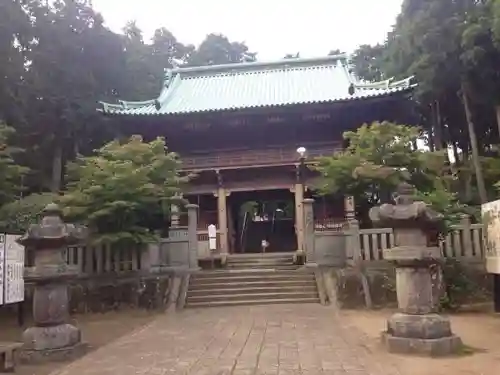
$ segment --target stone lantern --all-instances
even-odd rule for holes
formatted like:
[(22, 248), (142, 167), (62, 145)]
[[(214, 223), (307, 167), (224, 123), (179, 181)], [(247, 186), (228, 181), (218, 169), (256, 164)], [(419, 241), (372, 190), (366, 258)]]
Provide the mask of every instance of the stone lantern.
[(27, 275), (34, 281), (35, 285), (33, 300), (33, 308), (34, 326), (26, 329), (23, 335), (23, 354), (26, 359), (36, 361), (46, 359), (63, 359), (73, 354), (74, 349), (82, 348), (80, 329), (68, 323), (69, 313), (68, 280), (76, 276), (78, 271), (75, 267), (69, 266), (64, 259), (64, 253), (68, 246), (77, 244), (87, 237), (87, 228), (63, 223), (61, 209), (55, 204), (49, 204), (43, 211), (43, 216), (39, 224), (32, 224), (27, 231), (18, 241), (22, 245), (33, 250), (35, 254), (35, 263), (34, 270)]
[(452, 334), (451, 325), (449, 319), (438, 314), (438, 302), (439, 298), (433, 285), (433, 270), (439, 267), (439, 263), (442, 256), (439, 247), (428, 247), (428, 235), (433, 232), (440, 232), (444, 229), (442, 216), (431, 209), (423, 201), (414, 201), (414, 188), (405, 182), (398, 186), (395, 204), (385, 204), (371, 209), (369, 215), (375, 226), (393, 227), (395, 247), (384, 250), (384, 259), (393, 262), (396, 267), (396, 283), (399, 312), (390, 317), (387, 323), (387, 331), (382, 333), (382, 340), (390, 352), (399, 353), (416, 353), (437, 356), (450, 354), (457, 351), (462, 345), (460, 338)]

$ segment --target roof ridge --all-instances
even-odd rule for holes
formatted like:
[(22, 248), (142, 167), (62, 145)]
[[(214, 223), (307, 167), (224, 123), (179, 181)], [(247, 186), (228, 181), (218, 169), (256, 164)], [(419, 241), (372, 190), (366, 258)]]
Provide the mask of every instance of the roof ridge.
[(269, 68), (261, 69), (248, 69), (244, 70), (232, 69), (225, 71), (209, 71), (205, 72), (182, 74), (177, 74), (176, 77), (181, 77), (181, 79), (193, 79), (205, 77), (205, 78), (230, 76), (237, 75), (258, 75), (278, 72), (281, 71), (300, 71), (318, 69), (328, 69), (337, 68), (337, 65), (329, 64), (319, 64), (321, 65), (301, 66), (270, 66)]
[(191, 74), (196, 75), (202, 73), (207, 73), (211, 75), (217, 73), (228, 73), (245, 70), (262, 70), (268, 68), (274, 70), (281, 66), (282, 67), (292, 67), (294, 66), (298, 68), (304, 65), (309, 66), (327, 65), (338, 61), (347, 60), (349, 56), (346, 53), (312, 58), (294, 58), (269, 61), (262, 61), (238, 63), (213, 65), (193, 67), (180, 67), (167, 70), (172, 74), (191, 75)]

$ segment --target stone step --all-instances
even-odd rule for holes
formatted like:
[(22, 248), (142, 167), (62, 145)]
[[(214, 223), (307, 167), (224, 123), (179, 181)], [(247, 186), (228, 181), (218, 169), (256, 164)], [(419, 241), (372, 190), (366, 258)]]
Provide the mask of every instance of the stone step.
[(265, 259), (267, 260), (258, 261), (254, 261), (250, 262), (251, 261), (243, 262), (228, 262), (227, 265), (228, 268), (235, 267), (237, 267), (242, 268), (240, 267), (258, 266), (262, 267), (267, 266), (295, 266), (294, 262), (288, 261), (275, 261), (269, 260)]
[(297, 269), (290, 270), (284, 269), (253, 269), (235, 269), (213, 270), (205, 270), (201, 272), (198, 272), (192, 275), (195, 278), (204, 278), (229, 277), (250, 276), (261, 275), (262, 277), (273, 276), (288, 276), (293, 277), (297, 276), (312, 275), (311, 270), (301, 268)]
[(291, 252), (273, 252), (271, 253), (250, 253), (231, 255), (228, 256), (228, 261), (234, 260), (255, 259), (270, 258), (268, 259), (279, 258), (284, 258), (293, 259), (293, 257), (295, 253)]
[(269, 286), (255, 287), (242, 287), (236, 284), (237, 285), (227, 285), (222, 288), (203, 289), (193, 290), (189, 290), (186, 297), (205, 296), (212, 296), (223, 295), (225, 296), (243, 294), (247, 295), (254, 294), (267, 294), (271, 293), (275, 294), (286, 293), (306, 293), (314, 295), (318, 292), (315, 285), (307, 286), (288, 286), (282, 285), (273, 287)]
[(229, 257), (226, 269), (218, 270), (206, 270), (191, 275), (186, 301), (186, 307), (199, 307), (285, 303), (319, 303), (320, 301), (314, 274), (310, 269), (302, 268), (293, 264), (293, 254), (265, 255), (260, 254)]
[(258, 256), (256, 257), (252, 257), (232, 258), (228, 258), (227, 261), (231, 263), (232, 262), (247, 262), (266, 261), (293, 261), (293, 256), (282, 256), (278, 257), (272, 256), (274, 257), (262, 256)]
[(230, 269), (243, 270), (248, 269), (252, 270), (253, 269), (259, 270), (266, 269), (287, 270), (295, 270), (299, 267), (298, 266), (289, 264), (247, 264), (243, 265), (228, 265), (227, 268)]
[(186, 305), (187, 308), (217, 307), (228, 306), (255, 305), (280, 304), (299, 304), (320, 303), (319, 297), (309, 297), (307, 298), (285, 298), (273, 299), (259, 300), (251, 299), (247, 300), (231, 301), (220, 301), (198, 302), (192, 302)]
[(240, 282), (222, 282), (206, 283), (190, 282), (190, 290), (202, 290), (223, 289), (227, 287), (232, 287), (251, 288), (253, 287), (258, 288), (267, 286), (270, 287), (276, 287), (280, 286), (287, 287), (316, 287), (316, 284), (314, 278), (306, 278), (308, 279), (292, 280), (277, 280), (271, 281), (267, 280), (263, 280)]
[(239, 283), (253, 281), (289, 281), (310, 280), (314, 280), (314, 275), (310, 274), (293, 273), (289, 274), (277, 273), (252, 273), (246, 272), (239, 274), (229, 274), (206, 276), (207, 275), (201, 276), (197, 275), (191, 277), (190, 283), (222, 283), (226, 282)]
[(192, 303), (199, 302), (231, 301), (242, 301), (257, 300), (259, 301), (273, 299), (271, 300), (284, 299), (292, 299), (315, 298), (319, 298), (317, 291), (312, 292), (294, 291), (279, 291), (281, 292), (261, 293), (250, 293), (228, 294), (205, 295), (197, 296), (188, 296), (186, 302), (188, 305)]

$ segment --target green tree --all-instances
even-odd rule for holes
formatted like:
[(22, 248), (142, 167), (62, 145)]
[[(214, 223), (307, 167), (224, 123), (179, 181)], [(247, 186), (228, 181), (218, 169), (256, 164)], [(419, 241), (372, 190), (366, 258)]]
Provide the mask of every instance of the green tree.
[(4, 205), (0, 209), (0, 230), (9, 233), (23, 233), (28, 229), (30, 225), (39, 222), (43, 209), (49, 204), (54, 202), (58, 199), (58, 195), (50, 193), (44, 193), (40, 194), (32, 194)]
[(386, 79), (384, 68), (384, 54), (387, 46), (383, 44), (378, 44), (374, 46), (368, 45), (361, 45), (354, 53), (352, 57), (351, 63), (354, 69), (354, 73), (357, 78), (370, 82), (379, 81)]
[(14, 133), (14, 129), (0, 122), (0, 174), (2, 177), (0, 180), (0, 206), (10, 202), (16, 199), (21, 191), (22, 187), (22, 178), (27, 173), (28, 169), (15, 163), (14, 157), (17, 153), (22, 152), (22, 150), (11, 146), (9, 140)]
[(414, 147), (422, 133), (419, 128), (384, 122), (380, 123), (376, 122), (370, 125), (365, 124), (355, 131), (344, 133), (344, 138), (348, 143), (348, 148), (329, 157), (320, 158), (314, 169), (320, 172), (322, 180), (318, 187), (323, 194), (334, 194), (340, 192), (354, 196), (361, 212), (367, 212), (371, 206), (390, 201), (398, 184), (403, 181), (410, 181), (423, 195), (437, 191), (441, 194), (447, 195), (451, 183), (445, 157), (443, 152), (429, 152)]
[(216, 34), (212, 33), (207, 36), (197, 49), (190, 54), (187, 65), (192, 66), (217, 65), (222, 64), (246, 62), (256, 61), (256, 53), (250, 52), (245, 43), (236, 42), (232, 42), (225, 36), (221, 34)]
[[(405, 0), (395, 26), (389, 35), (383, 58), (386, 77), (415, 75), (419, 85), (416, 92), (424, 119), (423, 123), (428, 134), (434, 138), (430, 144), (439, 149), (445, 143), (461, 149), (465, 158), (456, 162), (461, 163), (471, 153), (480, 201), (487, 201), (487, 193), (480, 161), (480, 157), (486, 148), (480, 146), (491, 144), (489, 137), (490, 132), (476, 131), (488, 122), (479, 109), (481, 102), (475, 89), (481, 67), (476, 64), (484, 53), (484, 43), (478, 44), (479, 39), (478, 24), (483, 22), (480, 13), (485, 2), (469, 0), (462, 1), (446, 0)], [(447, 139), (443, 142), (445, 135)]]
[(167, 216), (172, 202), (181, 190), (183, 183), (187, 182), (187, 177), (181, 177), (179, 170), (180, 162), (176, 154), (167, 151), (164, 139), (160, 138), (148, 143), (143, 141), (140, 136), (132, 136), (129, 141), (123, 144), (117, 141), (110, 142), (98, 150), (95, 156), (78, 158), (69, 170), (71, 183), (61, 199), (66, 215), (72, 220), (84, 223), (92, 230), (94, 242), (99, 243), (105, 242), (113, 244), (124, 243), (145, 243), (157, 237), (152, 229), (166, 228), (168, 220)]
[(0, 119), (10, 124), (18, 124), (24, 119), (23, 110), (24, 99), (22, 94), (25, 88), (23, 84), (22, 76), (24, 72), (24, 52), (23, 48), (32, 37), (30, 20), (23, 10), (19, 1), (0, 1)]

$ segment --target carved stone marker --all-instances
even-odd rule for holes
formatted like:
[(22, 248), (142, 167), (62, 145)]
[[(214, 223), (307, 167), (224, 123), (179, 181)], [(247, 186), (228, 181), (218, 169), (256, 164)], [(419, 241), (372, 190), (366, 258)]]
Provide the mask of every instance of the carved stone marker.
[(75, 267), (68, 266), (64, 258), (64, 252), (68, 246), (80, 243), (86, 236), (87, 232), (86, 228), (64, 223), (60, 208), (55, 204), (48, 204), (43, 212), (43, 217), (40, 223), (31, 225), (28, 230), (18, 241), (22, 245), (35, 251), (35, 270), (28, 275), (35, 283), (33, 306), (34, 326), (27, 329), (23, 334), (23, 359), (33, 361), (49, 360), (53, 359), (60, 360), (73, 355), (76, 349), (82, 349), (80, 329), (68, 323), (69, 314), (67, 281), (78, 273)]
[(382, 333), (382, 340), (390, 352), (397, 353), (416, 353), (437, 356), (447, 355), (455, 352), (462, 346), (461, 339), (452, 333), (450, 321), (437, 313), (438, 309), (435, 291), (432, 285), (432, 268), (437, 267), (441, 254), (439, 247), (427, 247), (427, 233), (433, 230), (442, 231), (443, 217), (431, 209), (423, 202), (413, 200), (414, 190), (410, 184), (402, 183), (397, 190), (396, 205), (386, 204), (371, 209), (369, 215), (374, 224), (379, 226), (392, 227), (394, 231), (395, 248), (384, 250), (384, 258), (395, 263), (396, 269), (396, 283), (398, 303), (400, 312), (393, 315), (387, 322), (387, 331)]

